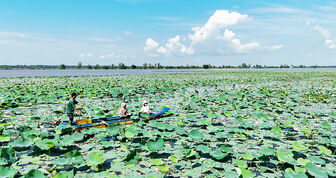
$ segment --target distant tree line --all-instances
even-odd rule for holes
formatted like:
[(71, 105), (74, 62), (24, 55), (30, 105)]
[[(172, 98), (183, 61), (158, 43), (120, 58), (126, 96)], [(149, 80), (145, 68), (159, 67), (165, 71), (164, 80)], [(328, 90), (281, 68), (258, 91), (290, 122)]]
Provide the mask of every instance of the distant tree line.
[(279, 66), (275, 66), (261, 65), (257, 64), (253, 66), (249, 64), (243, 63), (242, 64), (237, 66), (227, 65), (218, 65), (218, 66), (210, 64), (205, 64), (200, 66), (198, 65), (191, 65), (169, 66), (165, 66), (158, 63), (150, 64), (152, 63), (145, 63), (142, 65), (125, 65), (124, 63), (120, 63), (117, 65), (113, 64), (109, 65), (98, 65), (100, 64), (92, 65), (83, 65), (81, 61), (76, 65), (67, 65), (63, 64), (59, 65), (0, 65), (0, 69), (4, 70), (19, 69), (62, 69), (60, 70), (67, 69), (213, 69), (246, 68), (254, 68), (258, 69), (267, 68), (336, 68), (336, 66), (320, 66), (316, 65), (310, 66), (300, 65), (296, 66), (292, 65), (282, 64)]

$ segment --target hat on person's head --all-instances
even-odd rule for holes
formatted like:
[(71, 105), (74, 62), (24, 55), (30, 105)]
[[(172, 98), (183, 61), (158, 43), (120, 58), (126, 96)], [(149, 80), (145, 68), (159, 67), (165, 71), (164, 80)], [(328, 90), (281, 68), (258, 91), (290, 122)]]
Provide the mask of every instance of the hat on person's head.
[(74, 96), (77, 96), (77, 92), (76, 94), (75, 92), (71, 94), (72, 98)]
[(123, 101), (121, 104), (122, 107), (125, 107), (126, 105), (125, 101), (124, 103)]

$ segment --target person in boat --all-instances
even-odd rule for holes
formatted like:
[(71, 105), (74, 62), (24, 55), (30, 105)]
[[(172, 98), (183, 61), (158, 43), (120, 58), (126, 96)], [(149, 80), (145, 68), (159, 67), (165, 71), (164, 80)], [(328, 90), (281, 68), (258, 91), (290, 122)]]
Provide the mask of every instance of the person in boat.
[(69, 123), (72, 125), (74, 118), (73, 113), (74, 115), (74, 111), (76, 111), (80, 116), (81, 114), (81, 112), (77, 109), (76, 108), (76, 104), (81, 105), (79, 106), (83, 106), (83, 105), (78, 103), (76, 100), (77, 95), (76, 93), (72, 93), (71, 96), (71, 97), (67, 104), (66, 111), (69, 118)]
[(132, 114), (129, 114), (128, 111), (127, 106), (125, 102), (123, 102), (122, 104), (121, 102), (121, 107), (119, 113), (120, 117), (124, 118), (122, 117), (128, 117)]
[(143, 105), (141, 109), (142, 110), (140, 110), (138, 115), (140, 115), (142, 113), (151, 114), (149, 112), (149, 108), (148, 101), (145, 100), (143, 103)]

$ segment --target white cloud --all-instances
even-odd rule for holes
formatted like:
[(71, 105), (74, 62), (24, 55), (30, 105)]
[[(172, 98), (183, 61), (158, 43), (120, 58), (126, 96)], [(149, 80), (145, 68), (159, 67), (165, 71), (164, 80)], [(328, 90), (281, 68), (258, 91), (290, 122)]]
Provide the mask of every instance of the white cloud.
[(313, 29), (321, 33), (321, 36), (322, 34), (325, 38), (329, 38), (330, 36), (330, 34), (328, 30), (321, 27), (322, 26), (316, 25), (315, 25)]
[(157, 42), (150, 38), (149, 37), (146, 41), (146, 44), (144, 48), (145, 51), (149, 51), (153, 50), (157, 48), (159, 44)]
[(193, 54), (194, 52), (195, 51), (191, 48), (188, 48), (184, 45), (180, 43), (180, 37), (181, 36), (177, 35), (173, 38), (170, 38), (167, 43), (166, 43), (164, 47), (162, 45), (161, 47), (157, 49), (157, 52), (164, 55), (164, 56), (169, 57), (173, 55), (173, 54), (178, 55), (189, 54)]
[[(152, 56), (161, 55), (168, 57), (176, 55), (191, 55), (195, 53), (223, 54), (228, 53), (240, 53), (247, 52), (254, 49), (258, 49), (260, 46), (260, 44), (256, 42), (244, 43), (241, 42), (233, 31), (232, 31), (227, 28), (247, 20), (249, 16), (241, 14), (237, 12), (231, 12), (224, 10), (216, 10), (213, 14), (208, 20), (206, 24), (202, 26), (192, 28), (193, 34), (188, 34), (188, 40), (184, 39), (181, 40), (181, 36), (177, 35), (174, 37), (169, 39), (165, 45), (161, 46), (157, 42), (150, 38), (147, 39), (146, 44), (144, 48), (148, 55)], [(181, 43), (185, 43), (189, 42), (189, 46)]]
[(94, 54), (90, 52), (86, 52), (88, 53), (82, 53), (78, 56), (81, 58), (89, 58), (94, 56)]
[(195, 27), (191, 29), (196, 32), (192, 35), (189, 35), (189, 37), (192, 41), (192, 43), (197, 43), (212, 37), (212, 36), (216, 36), (216, 37), (220, 34), (221, 30), (225, 29), (230, 26), (237, 24), (237, 23), (242, 21), (247, 20), (248, 16), (247, 15), (243, 15), (239, 13), (235, 12), (231, 12), (231, 13), (225, 10), (217, 10), (209, 19), (207, 23), (204, 26), (200, 27)]
[(330, 34), (329, 30), (325, 29), (318, 25), (315, 25), (313, 28), (314, 30), (319, 32), (325, 39), (325, 43), (328, 48), (331, 49), (336, 49), (336, 41), (330, 38)]
[(267, 49), (274, 50), (278, 50), (283, 48), (283, 45), (273, 45), (271, 46)]

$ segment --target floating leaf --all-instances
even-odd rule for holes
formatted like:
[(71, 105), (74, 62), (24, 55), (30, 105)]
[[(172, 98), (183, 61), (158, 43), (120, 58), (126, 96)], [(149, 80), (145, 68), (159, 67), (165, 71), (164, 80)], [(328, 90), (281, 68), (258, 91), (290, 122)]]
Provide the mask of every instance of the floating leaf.
[(204, 137), (202, 133), (198, 130), (195, 129), (191, 131), (190, 130), (189, 134), (192, 139), (196, 141), (201, 141), (203, 138)]
[(162, 149), (164, 146), (164, 140), (161, 138), (160, 138), (156, 141), (149, 140), (146, 145), (148, 150), (153, 152), (157, 152), (155, 151)]
[(323, 168), (319, 167), (318, 168), (315, 164), (311, 163), (307, 163), (305, 167), (310, 175), (311, 175), (315, 177), (324, 178), (328, 178), (328, 175), (325, 173)]

